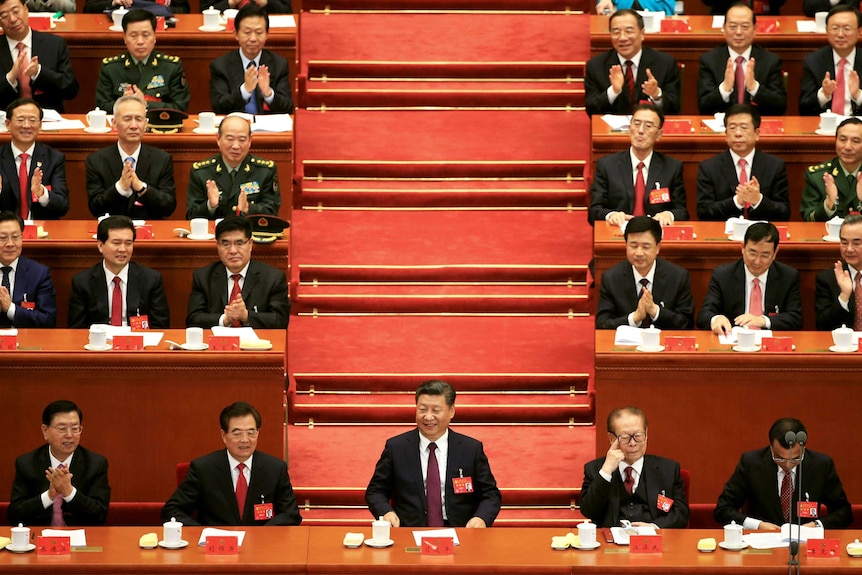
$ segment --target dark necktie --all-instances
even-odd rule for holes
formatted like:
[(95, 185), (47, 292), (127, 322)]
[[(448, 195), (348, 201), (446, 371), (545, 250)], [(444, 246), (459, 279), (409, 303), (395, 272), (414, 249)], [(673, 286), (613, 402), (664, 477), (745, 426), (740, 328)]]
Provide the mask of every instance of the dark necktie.
[(634, 483), (633, 470), (632, 466), (625, 467), (625, 476), (624, 485), (629, 496), (633, 495), (634, 488)]
[[(747, 161), (743, 158), (740, 158), (738, 162), (739, 170), (739, 176), (738, 181), (740, 185), (748, 184), (748, 177), (746, 169), (747, 165)], [(743, 209), (743, 218), (748, 219), (750, 203), (745, 201)]]
[(630, 110), (635, 106), (635, 81), (633, 73), (633, 62), (628, 59), (625, 63), (625, 83), (628, 91)]
[(785, 523), (789, 523), (791, 518), (791, 510), (792, 490), (791, 473), (785, 470), (781, 488), (781, 493), (780, 497), (784, 521)]
[(737, 94), (737, 103), (745, 103), (745, 96), (746, 92), (745, 87), (745, 70), (744, 59), (741, 55), (736, 58), (736, 63), (735, 78)]
[[(240, 280), (242, 278), (241, 274), (232, 274), (231, 277), (233, 283), (229, 300), (229, 304), (234, 301), (234, 299), (241, 295), (241, 291)], [(231, 323), (231, 327), (241, 327), (241, 323), (239, 320), (235, 320)]]
[(117, 275), (112, 279), (114, 286), (112, 292), (111, 319), (111, 326), (122, 326), (122, 303), (123, 305), (121, 286), (121, 280)]
[(643, 171), (645, 166), (644, 162), (639, 162), (636, 169), (638, 170), (634, 189), (634, 204), (632, 213), (634, 216), (645, 215), (644, 203), (645, 199), (645, 179)]
[(429, 455), (426, 478), (426, 497), (427, 519), (427, 526), (432, 527), (440, 527), (444, 526), (444, 522), (442, 508), (442, 502), (440, 476), (438, 463), (435, 452), (437, 445), (433, 442), (429, 444)]
[(26, 220), (29, 219), (30, 207), (30, 197), (32, 193), (29, 184), (29, 176), (27, 164), (27, 160), (29, 159), (29, 154), (24, 153), (20, 154), (19, 179), (20, 201), (20, 214), (21, 218)]
[(238, 475), (235, 492), (239, 513), (240, 519), (243, 518), (248, 489), (248, 484), (244, 472), (245, 467), (244, 463), (240, 463), (237, 465)]
[(642, 278), (639, 282), (641, 286), (641, 289), (639, 290), (638, 299), (640, 299), (644, 294), (644, 292), (647, 287), (649, 283), (649, 280), (645, 278)]
[(9, 292), (11, 297), (11, 290), (10, 275), (13, 269), (9, 266), (3, 266), (0, 270), (3, 272), (2, 287), (6, 288)]
[[(257, 94), (258, 88), (256, 87), (251, 93), (251, 97), (248, 103), (245, 104), (244, 110), (245, 112), (253, 115), (258, 113), (257, 104)], [(248, 64), (246, 69), (256, 67), (255, 61), (250, 61)]]
[(20, 53), (24, 52), (25, 56), (21, 64), (19, 71), (18, 81), (19, 85), (19, 93), (22, 98), (32, 98), (32, 89), (30, 84), (31, 78), (26, 74), (26, 70), (29, 66), (30, 58), (26, 56), (27, 48), (23, 42), (18, 42), (17, 47)]

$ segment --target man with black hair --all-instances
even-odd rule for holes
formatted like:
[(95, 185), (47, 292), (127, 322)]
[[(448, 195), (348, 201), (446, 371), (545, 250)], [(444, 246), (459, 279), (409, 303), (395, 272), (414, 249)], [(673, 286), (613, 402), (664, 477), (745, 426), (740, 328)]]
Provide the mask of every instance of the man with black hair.
[(862, 133), (862, 119), (852, 116), (841, 122), (837, 128), (835, 141), (836, 157), (826, 162), (808, 167), (804, 174), (804, 185), (800, 207), (803, 221), (826, 221), (836, 216), (844, 217), (851, 213), (862, 211)]
[(0, 216), (0, 281), (0, 328), (21, 327), (56, 327), (56, 294), (49, 267), (22, 256), (24, 222), (18, 215), (8, 211), (1, 211)]

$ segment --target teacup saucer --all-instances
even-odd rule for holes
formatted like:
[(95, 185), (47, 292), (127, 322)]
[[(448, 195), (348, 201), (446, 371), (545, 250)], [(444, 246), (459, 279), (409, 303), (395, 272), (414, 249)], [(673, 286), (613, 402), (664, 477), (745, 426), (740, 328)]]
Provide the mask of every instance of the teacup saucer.
[(203, 26), (203, 25), (198, 27), (199, 31), (210, 32), (215, 32), (224, 31), (226, 27), (222, 25), (218, 25), (214, 27)]
[(738, 545), (730, 545), (723, 541), (722, 541), (717, 544), (723, 549), (731, 551), (738, 551), (747, 548), (748, 544), (744, 542)]
[(664, 351), (665, 347), (664, 345), (660, 345), (656, 347), (647, 347), (642, 345), (636, 346), (636, 350), (640, 352), (651, 353), (655, 353)]
[(741, 242), (745, 239), (732, 234), (727, 238), (731, 241), (740, 242)]
[(5, 547), (5, 549), (11, 552), (16, 553), (26, 553), (35, 550), (36, 546), (35, 544), (28, 544), (24, 547), (20, 548), (14, 547), (10, 544)]
[(823, 130), (819, 128), (815, 129), (815, 134), (819, 135), (830, 136), (835, 136), (836, 132), (836, 130)]
[(112, 129), (109, 127), (97, 128), (88, 126), (84, 128), (84, 131), (88, 133), (99, 134), (109, 133)]
[(739, 345), (735, 345), (732, 347), (733, 351), (746, 353), (759, 352), (762, 347), (758, 345), (753, 346), (755, 347), (747, 348), (742, 347)]
[(215, 238), (215, 236), (216, 235), (207, 233), (207, 234), (202, 235), (192, 234), (187, 235), (186, 237), (191, 240), (210, 240)]
[(858, 351), (858, 346), (848, 347), (850, 348), (840, 347), (835, 345), (829, 347), (830, 351), (837, 353), (853, 353)]
[(840, 241), (840, 237), (825, 235), (826, 236), (822, 236), (822, 239), (827, 242), (834, 243), (839, 243)]
[(600, 541), (596, 541), (592, 543), (594, 544), (588, 545), (572, 545), (572, 548), (580, 550), (593, 550), (599, 548), (601, 545)]
[(388, 547), (394, 544), (394, 540), (389, 539), (384, 541), (376, 541), (371, 538), (367, 538), (364, 543), (368, 546), (375, 548), (383, 548)]
[(84, 349), (90, 351), (104, 351), (111, 350), (113, 346), (109, 344), (106, 344), (102, 346), (95, 346), (88, 343), (84, 345)]
[(111, 31), (118, 32), (122, 32), (123, 30), (122, 26), (111, 25), (108, 29)]
[(183, 343), (179, 345), (183, 350), (194, 351), (200, 351), (206, 350), (210, 347), (208, 344), (204, 343), (197, 345), (192, 345), (187, 343)]
[(217, 134), (219, 129), (215, 128), (209, 129), (204, 129), (199, 127), (195, 127), (192, 131), (196, 134), (209, 135)]
[(189, 545), (188, 541), (182, 540), (177, 544), (171, 544), (164, 540), (162, 540), (158, 543), (160, 547), (167, 549), (180, 549)]

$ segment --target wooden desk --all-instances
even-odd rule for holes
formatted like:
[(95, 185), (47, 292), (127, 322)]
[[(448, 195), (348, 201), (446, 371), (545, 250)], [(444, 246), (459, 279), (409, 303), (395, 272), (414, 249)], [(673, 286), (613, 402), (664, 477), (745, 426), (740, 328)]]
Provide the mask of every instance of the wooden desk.
[[(599, 420), (616, 407), (633, 404), (644, 410), (649, 420), (649, 452), (677, 459), (682, 467), (691, 471), (691, 503), (715, 503), (743, 451), (766, 447), (769, 427), (780, 417), (797, 417), (807, 425), (811, 448), (832, 456), (850, 501), (859, 501), (862, 496), (862, 461), (847, 449), (848, 428), (858, 416), (858, 405), (862, 398), (858, 375), (862, 354), (840, 354), (830, 352), (831, 334), (826, 332), (784, 332), (792, 337), (797, 350), (787, 353), (738, 353), (719, 343), (718, 337), (708, 332), (663, 332), (662, 339), (667, 335), (690, 335), (696, 337), (699, 346), (696, 352), (645, 354), (636, 352), (633, 347), (614, 346), (614, 330), (597, 330), (596, 335), (596, 413)], [(606, 454), (608, 443), (605, 433), (597, 433), (596, 448), (598, 456)]]
[[(192, 278), (192, 272), (217, 260), (218, 256), (215, 241), (195, 241), (177, 237), (172, 230), (178, 226), (188, 228), (188, 222), (166, 221), (153, 221), (155, 238), (151, 240), (140, 240), (135, 243), (133, 261), (155, 269), (162, 273), (171, 313), (171, 327), (184, 329)], [(72, 276), (101, 261), (94, 236), (96, 229), (96, 219), (84, 221), (65, 220), (41, 222), (48, 234), (46, 239), (24, 241), (23, 255), (50, 267), (54, 284), (57, 291), (58, 327), (66, 327)], [(256, 244), (253, 248), (253, 258), (288, 272), (288, 239), (283, 239), (271, 244)]]
[[(741, 242), (730, 241), (723, 231), (725, 222), (679, 222), (683, 225), (692, 225), (695, 229), (696, 239), (691, 241), (663, 241), (660, 256), (686, 268), (690, 272), (696, 314), (701, 308), (713, 270), (718, 265), (734, 261), (741, 257)], [(790, 236), (789, 240), (780, 242), (778, 260), (797, 269), (800, 275), (803, 309), (804, 329), (815, 330), (814, 295), (816, 274), (823, 270), (831, 268), (839, 258), (839, 244), (822, 241), (826, 226), (822, 223), (804, 222), (778, 222), (777, 225), (787, 225)], [(604, 222), (596, 222), (594, 234), (595, 270), (597, 285), (600, 285), (602, 273), (625, 259), (625, 248), (619, 228)]]
[[(117, 144), (117, 133), (92, 134), (79, 130), (52, 131), (43, 129), (38, 140), (66, 154), (66, 171), (70, 208), (64, 219), (75, 219), (80, 220), (93, 218), (88, 206), (85, 161), (90, 154), (106, 146)], [(183, 128), (179, 133), (169, 134), (148, 133), (144, 137), (145, 143), (164, 150), (173, 157), (177, 207), (169, 219), (184, 220), (187, 206), (187, 192), (191, 164), (219, 153), (215, 135), (196, 134), (192, 131), (197, 125), (194, 116), (185, 120)], [(253, 135), (251, 153), (276, 162), (281, 182), (282, 200), (279, 215), (286, 219), (290, 219), (292, 196), (290, 191), (292, 152), (292, 133), (259, 133)], [(79, 119), (86, 125), (85, 115), (65, 114), (68, 119)], [(4, 144), (11, 139), (7, 132), (1, 132), (0, 144)]]
[[(786, 162), (788, 176), (791, 219), (801, 221), (800, 206), (804, 181), (804, 173), (808, 166), (835, 158), (835, 137), (815, 134), (820, 118), (810, 117), (786, 116), (782, 118), (784, 134), (761, 135), (757, 145), (758, 150), (778, 156)], [(655, 148), (683, 162), (687, 205), (691, 218), (697, 219), (697, 194), (696, 177), (699, 163), (728, 149), (724, 134), (713, 132), (702, 124), (703, 116), (687, 116), (696, 132), (688, 135), (662, 135)], [(592, 150), (594, 163), (600, 157), (627, 149), (631, 143), (627, 132), (611, 132), (607, 124), (596, 115), (592, 120)]]
[[(699, 59), (702, 54), (725, 43), (721, 30), (712, 28), (712, 15), (689, 15), (678, 17), (688, 21), (692, 31), (685, 33), (662, 33), (648, 34), (644, 44), (654, 49), (669, 53), (685, 66), (682, 81), (682, 112), (686, 114), (697, 114), (697, 80), (699, 72)], [(755, 43), (775, 53), (782, 58), (784, 71), (789, 74), (787, 89), (787, 113), (798, 114), (798, 108), (802, 70), (802, 61), (805, 55), (827, 44), (825, 34), (797, 32), (796, 20), (809, 20), (804, 16), (778, 16), (779, 32), (756, 34)], [(612, 47), (609, 33), (607, 16), (590, 15), (591, 54), (595, 55), (606, 51)], [(700, 3), (690, 0), (685, 6)]]
[[(65, 38), (69, 46), (73, 69), (80, 85), (79, 95), (67, 105), (67, 112), (84, 113), (94, 107), (100, 65), (103, 58), (122, 53), (125, 49), (121, 32), (115, 32), (108, 29), (112, 22), (103, 14), (81, 14), (65, 14), (66, 22), (58, 22), (54, 32)], [(234, 32), (202, 32), (197, 28), (203, 24), (203, 14), (193, 14), (179, 14), (177, 27), (157, 33), (157, 50), (182, 59), (191, 94), (189, 113), (211, 110), (209, 94), (209, 63), (222, 54), (238, 48)], [(290, 67), (291, 84), (294, 85), (296, 52), (296, 29), (272, 28), (267, 39), (266, 47), (286, 58)]]
[(0, 474), (0, 493), (9, 494), (14, 476), (14, 458), (44, 443), (39, 427), (43, 408), (53, 400), (67, 398), (77, 403), (84, 413), (82, 445), (106, 456), (110, 465), (109, 477), (114, 501), (165, 501), (176, 487), (175, 465), (223, 447), (218, 420), (221, 409), (235, 401), (248, 401), (260, 411), (263, 422), (258, 448), (277, 457), (284, 457), (284, 330), (258, 330), (259, 336), (273, 342), (271, 351), (202, 352), (170, 350), (164, 339), (185, 342), (185, 330), (168, 330), (159, 346), (141, 351), (118, 351), (92, 352), (82, 349), (88, 338), (87, 330), (28, 330), (19, 330), (17, 352), (2, 352), (4, 383), (0, 414), (10, 425), (0, 451), (0, 463), (9, 472)]

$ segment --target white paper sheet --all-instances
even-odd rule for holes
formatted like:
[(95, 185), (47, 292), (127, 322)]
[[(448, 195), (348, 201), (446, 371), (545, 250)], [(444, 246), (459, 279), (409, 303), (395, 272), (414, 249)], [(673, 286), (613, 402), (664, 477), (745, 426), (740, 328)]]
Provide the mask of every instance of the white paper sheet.
[(261, 132), (288, 132), (293, 130), (293, 122), (290, 114), (271, 114), (269, 115), (259, 115), (255, 116), (255, 122), (251, 125), (252, 132), (258, 133)]
[(713, 17), (712, 24), (712, 28), (715, 29), (721, 29), (723, 26), (725, 17), (723, 16), (725, 15), (714, 15)]
[[(818, 32), (816, 29), (816, 22), (812, 20), (796, 20), (797, 31), (801, 33), (814, 33)], [(825, 31), (820, 31), (820, 33), (825, 33)]]
[[(719, 343), (727, 345), (734, 345), (738, 344), (738, 332), (740, 328), (739, 326), (734, 326), (731, 331), (731, 333), (726, 336), (723, 334), (719, 335)], [(761, 345), (762, 338), (767, 337), (767, 338), (772, 337), (772, 330), (760, 329), (762, 330), (754, 330), (755, 345)]]
[(70, 537), (70, 546), (75, 547), (86, 547), (86, 537), (84, 529), (71, 530), (55, 529), (43, 529), (40, 535), (47, 537)]
[(207, 537), (224, 536), (236, 536), (238, 539), (238, 544), (241, 548), (245, 535), (246, 531), (237, 531), (207, 527), (203, 529), (198, 544), (201, 546), (205, 545)]
[(452, 537), (455, 545), (459, 545), (460, 544), (455, 528), (442, 528), (444, 529), (439, 529), (420, 531), (414, 531), (412, 532), (416, 546), (421, 546), (421, 539), (424, 537)]
[(214, 326), (210, 329), (215, 336), (239, 337), (241, 342), (248, 341), (257, 341), (260, 339), (255, 332), (253, 328), (249, 327), (236, 327)]
[(624, 131), (628, 130), (631, 119), (631, 115), (618, 115), (606, 114), (601, 116), (601, 119), (610, 127), (612, 131)]
[[(630, 545), (630, 534), (625, 531), (622, 527), (611, 527), (611, 532), (614, 539), (614, 543), (618, 545)], [(630, 528), (637, 530), (637, 535), (657, 535), (655, 528), (651, 526), (642, 526), (634, 527), (634, 526)]]
[(77, 119), (71, 120), (62, 119), (58, 121), (43, 122), (41, 129), (44, 131), (52, 131), (80, 129), (84, 129), (85, 127), (84, 123)]
[(296, 21), (294, 15), (269, 15), (269, 22), (270, 28), (296, 28)]
[[(784, 548), (788, 547), (790, 539), (790, 524), (783, 524), (780, 533), (751, 533), (743, 536), (743, 541), (755, 549), (765, 549)], [(819, 539), (824, 537), (824, 529), (821, 527), (802, 527), (800, 538), (802, 542), (806, 542), (810, 538)], [(795, 523), (793, 526), (793, 538), (796, 539), (798, 532)]]
[(626, 325), (622, 325), (616, 328), (614, 345), (623, 346), (638, 346), (642, 344), (642, 328), (634, 327)]
[(142, 333), (144, 337), (144, 343), (145, 347), (153, 347), (159, 345), (164, 335), (164, 332), (159, 332), (147, 331)]

